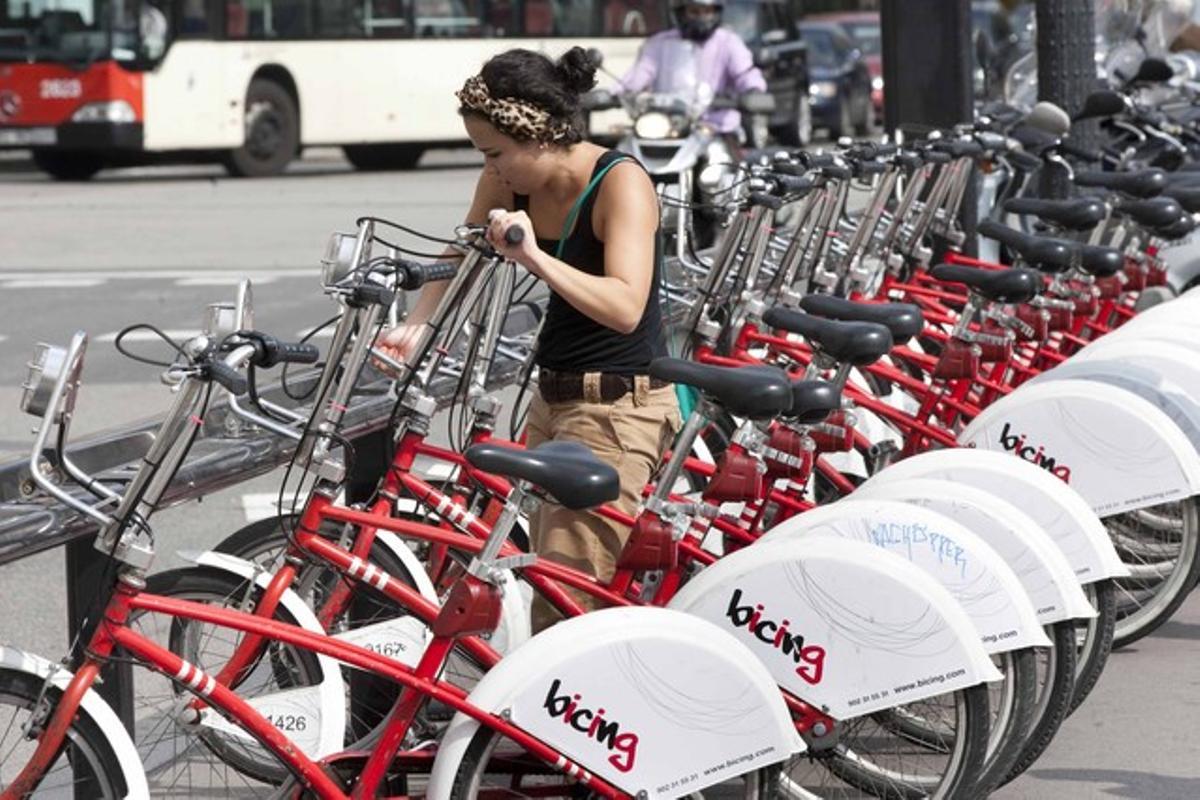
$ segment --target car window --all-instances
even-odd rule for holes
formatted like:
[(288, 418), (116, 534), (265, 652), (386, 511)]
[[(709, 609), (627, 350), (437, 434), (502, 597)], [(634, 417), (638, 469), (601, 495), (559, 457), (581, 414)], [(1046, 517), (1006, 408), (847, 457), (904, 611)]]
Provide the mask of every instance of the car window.
[(837, 65), (838, 57), (832, 32), (823, 28), (803, 28), (801, 31), (808, 48), (808, 60), (811, 65), (822, 67), (833, 67)]
[(731, 2), (725, 6), (722, 16), (722, 24), (730, 28), (742, 39), (749, 44), (756, 43), (759, 37), (758, 12), (758, 4), (754, 2)]
[(880, 25), (873, 23), (852, 23), (845, 25), (851, 36), (862, 53), (869, 56), (881, 54), (881, 34)]

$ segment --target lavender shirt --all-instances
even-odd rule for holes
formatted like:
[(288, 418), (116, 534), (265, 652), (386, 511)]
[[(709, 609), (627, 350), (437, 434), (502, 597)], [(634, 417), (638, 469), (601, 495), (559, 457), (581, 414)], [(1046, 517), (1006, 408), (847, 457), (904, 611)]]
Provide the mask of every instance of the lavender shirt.
[[(766, 91), (766, 83), (760, 70), (754, 66), (752, 54), (739, 35), (727, 28), (719, 27), (704, 43), (693, 43), (699, 49), (695, 59), (699, 67), (699, 81), (711, 86), (715, 94), (739, 94), (751, 91)], [(677, 28), (654, 34), (644, 43), (634, 67), (620, 80), (624, 90), (632, 92), (645, 91), (653, 85), (668, 42), (677, 43), (682, 39)], [(706, 112), (702, 119), (720, 133), (730, 133), (740, 129), (740, 113), (732, 108)]]

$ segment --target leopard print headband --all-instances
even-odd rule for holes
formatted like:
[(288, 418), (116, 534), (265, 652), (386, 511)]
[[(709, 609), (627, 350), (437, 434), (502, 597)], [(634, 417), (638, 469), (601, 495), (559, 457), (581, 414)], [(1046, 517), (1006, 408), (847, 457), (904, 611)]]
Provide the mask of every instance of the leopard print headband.
[(454, 92), (463, 109), (483, 114), (500, 132), (519, 140), (532, 140), (548, 144), (569, 141), (573, 131), (570, 120), (556, 119), (548, 112), (531, 102), (514, 98), (494, 98), (480, 74), (467, 79), (461, 90)]

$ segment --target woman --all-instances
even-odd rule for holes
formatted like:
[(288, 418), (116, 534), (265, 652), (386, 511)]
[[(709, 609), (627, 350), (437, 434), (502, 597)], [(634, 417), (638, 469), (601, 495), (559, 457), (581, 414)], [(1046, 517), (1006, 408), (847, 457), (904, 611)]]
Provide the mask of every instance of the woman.
[[(551, 290), (547, 314), (538, 342), (539, 389), (529, 413), (528, 446), (554, 439), (582, 442), (618, 470), (622, 481), (618, 506), (632, 514), (644, 487), (680, 425), (673, 389), (647, 375), (651, 359), (666, 354), (657, 291), (660, 266), (658, 196), (645, 170), (629, 156), (586, 142), (580, 95), (595, 85), (595, 66), (584, 50), (576, 46), (555, 63), (540, 53), (515, 48), (494, 57), (456, 93), (468, 136), (486, 160), (466, 221), (489, 225), (486, 235), (496, 250), (542, 279)], [(604, 581), (611, 577), (629, 529), (592, 514), (545, 503), (533, 523), (532, 546), (540, 556), (585, 571)], [(390, 331), (381, 342), (401, 357), (415, 328), (430, 317), (446, 287), (442, 284), (425, 288), (406, 325)], [(554, 612), (546, 603), (534, 602), (535, 631), (554, 621)], [(523, 242), (507, 245), (504, 234), (511, 226), (524, 229)], [(590, 598), (576, 594), (587, 608)]]

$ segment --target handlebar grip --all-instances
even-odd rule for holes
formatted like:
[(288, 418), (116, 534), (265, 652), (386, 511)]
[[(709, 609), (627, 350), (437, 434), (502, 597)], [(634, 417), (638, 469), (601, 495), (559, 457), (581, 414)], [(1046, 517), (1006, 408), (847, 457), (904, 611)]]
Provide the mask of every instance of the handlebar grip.
[(389, 306), (395, 301), (395, 293), (387, 287), (373, 282), (365, 282), (355, 288), (350, 304), (359, 307), (368, 304), (372, 304), (384, 306)]
[(771, 178), (783, 193), (790, 193), (803, 192), (812, 188), (813, 184), (812, 180), (808, 178), (786, 174), (780, 174), (772, 171)]
[(783, 199), (764, 192), (751, 192), (748, 198), (751, 204), (764, 206), (773, 210), (779, 210), (784, 204)]
[(518, 226), (512, 226), (505, 231), (504, 237), (506, 242), (511, 245), (516, 245), (521, 243), (524, 239), (525, 234), (524, 229)]
[(246, 378), (237, 371), (215, 357), (207, 363), (206, 368), (207, 377), (216, 382), (237, 396), (245, 394), (248, 390), (248, 384)]
[(804, 165), (787, 161), (778, 161), (770, 165), (772, 172), (795, 177), (802, 177), (806, 175), (808, 170)]
[(923, 153), (923, 158), (927, 163), (936, 164), (943, 164), (951, 162), (953, 158), (950, 154), (936, 150), (928, 150)]
[(271, 362), (263, 365), (268, 367), (280, 363), (292, 363), (307, 364), (316, 363), (320, 358), (320, 351), (316, 346), (309, 343), (275, 342)]
[(834, 167), (838, 163), (835, 155), (828, 153), (802, 153), (798, 156), (809, 168), (817, 168)]
[(1042, 166), (1042, 160), (1026, 152), (1018, 150), (1009, 150), (1004, 153), (1004, 158), (1008, 160), (1013, 166), (1022, 171), (1027, 172), (1034, 172)]
[(882, 162), (871, 160), (865, 160), (857, 163), (855, 171), (860, 176), (875, 175), (884, 173), (887, 169), (887, 164)]
[(421, 264), (414, 262), (402, 261), (397, 263), (398, 287), (405, 290), (413, 290), (421, 288), (425, 283), (447, 280), (454, 277), (458, 269), (458, 263), (436, 262), (428, 264)]

